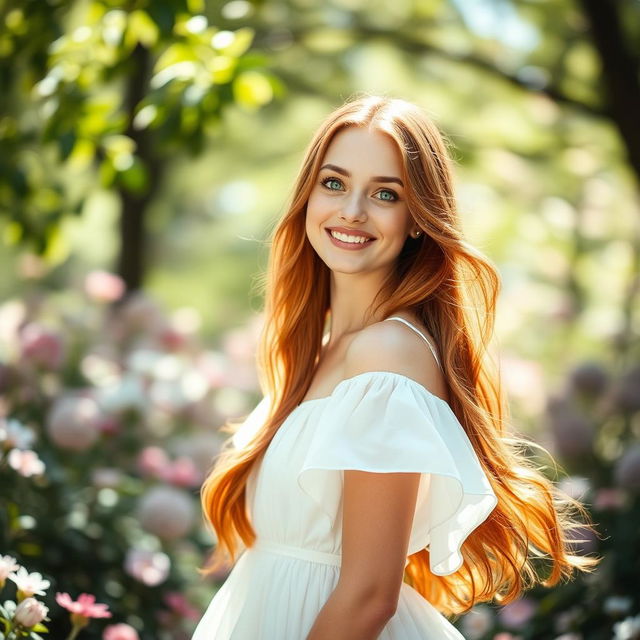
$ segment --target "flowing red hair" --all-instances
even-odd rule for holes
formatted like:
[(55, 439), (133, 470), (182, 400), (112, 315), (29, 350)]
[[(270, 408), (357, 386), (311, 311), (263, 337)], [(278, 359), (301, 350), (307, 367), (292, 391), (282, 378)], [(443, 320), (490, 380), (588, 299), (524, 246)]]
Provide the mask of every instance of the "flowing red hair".
[[(382, 318), (410, 308), (437, 342), (449, 391), (450, 406), (461, 423), (499, 500), (496, 507), (462, 544), (463, 566), (448, 577), (430, 573), (428, 548), (413, 554), (405, 570), (405, 580), (445, 614), (465, 612), (477, 602), (492, 600), (506, 605), (536, 583), (551, 587), (577, 570), (590, 571), (600, 559), (575, 554), (576, 531), (593, 530), (586, 509), (547, 479), (527, 456), (527, 447), (538, 446), (522, 437), (507, 434), (508, 405), (489, 351), (500, 281), (496, 266), (463, 238), (453, 191), (451, 162), (444, 138), (427, 114), (409, 102), (385, 97), (367, 96), (350, 101), (333, 112), (320, 127), (307, 148), (288, 208), (271, 233), (268, 266), (262, 282), (265, 299), (264, 322), (257, 357), (258, 373), (263, 394), (271, 398), (269, 416), (248, 445), (238, 450), (224, 445), (200, 492), (205, 517), (215, 531), (217, 546), (200, 573), (211, 574), (229, 561), (234, 564), (240, 544), (251, 546), (256, 536), (247, 516), (245, 502), (247, 478), (284, 420), (303, 399), (312, 381), (330, 308), (330, 272), (305, 237), (305, 209), (327, 148), (336, 133), (346, 127), (370, 127), (385, 133), (394, 141), (401, 155), (407, 203), (411, 214), (424, 233), (420, 242), (409, 238), (368, 313), (382, 312)], [(232, 431), (237, 425), (229, 421), (221, 430)]]

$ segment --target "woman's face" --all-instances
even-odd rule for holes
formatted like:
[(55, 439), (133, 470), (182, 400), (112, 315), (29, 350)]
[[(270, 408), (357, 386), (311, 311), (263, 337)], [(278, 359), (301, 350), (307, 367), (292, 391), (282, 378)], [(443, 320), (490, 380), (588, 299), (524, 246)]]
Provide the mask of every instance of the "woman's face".
[[(408, 210), (405, 197), (405, 189), (401, 177), (401, 158), (395, 143), (384, 133), (362, 127), (347, 127), (336, 134), (328, 147), (307, 205), (306, 218), (306, 232), (310, 242), (319, 256), (332, 271), (355, 273), (390, 268), (397, 258), (411, 230), (417, 227)], [(330, 231), (340, 234), (337, 238)]]

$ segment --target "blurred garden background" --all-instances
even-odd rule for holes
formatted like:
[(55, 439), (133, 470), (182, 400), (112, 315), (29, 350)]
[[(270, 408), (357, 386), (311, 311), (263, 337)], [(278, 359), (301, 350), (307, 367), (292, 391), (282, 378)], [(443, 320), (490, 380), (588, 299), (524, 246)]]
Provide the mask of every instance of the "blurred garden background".
[[(557, 464), (536, 448), (531, 453), (566, 492), (586, 502), (599, 534), (578, 536), (576, 549), (604, 556), (594, 574), (550, 590), (538, 588), (506, 607), (482, 604), (455, 622), (470, 640), (640, 639), (640, 4), (635, 0), (235, 0), (3, 0), (0, 4), (0, 616), (0, 639), (22, 619), (30, 637), (120, 640), (186, 640), (226, 574), (204, 579), (197, 572), (214, 541), (199, 512), (199, 485), (226, 435), (218, 430), (227, 419), (245, 416), (260, 399), (254, 359), (261, 318), (260, 280), (268, 250), (266, 238), (285, 205), (307, 141), (326, 113), (357, 92), (382, 93), (412, 100), (426, 108), (450, 140), (455, 160), (459, 208), (467, 237), (496, 263), (503, 281), (495, 331), (515, 428), (548, 449)], [(46, 606), (48, 632), (36, 624)]]

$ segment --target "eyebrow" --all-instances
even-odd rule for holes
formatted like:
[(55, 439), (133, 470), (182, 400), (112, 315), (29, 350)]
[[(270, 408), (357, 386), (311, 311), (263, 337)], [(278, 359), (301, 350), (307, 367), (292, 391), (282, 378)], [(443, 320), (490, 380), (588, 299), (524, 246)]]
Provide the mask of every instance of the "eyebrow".
[[(372, 182), (389, 183), (396, 183), (403, 187), (405, 187), (401, 179), (396, 177), (390, 176), (376, 176), (372, 178)], [(347, 177), (351, 177), (351, 173), (345, 169), (333, 164), (325, 164), (319, 170), (329, 169), (341, 174)]]

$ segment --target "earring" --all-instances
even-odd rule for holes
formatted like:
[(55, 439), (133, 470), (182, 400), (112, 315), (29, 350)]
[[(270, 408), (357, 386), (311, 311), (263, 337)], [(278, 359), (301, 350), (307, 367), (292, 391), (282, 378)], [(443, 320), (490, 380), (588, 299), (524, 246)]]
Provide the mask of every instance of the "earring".
[(420, 230), (417, 230), (413, 236), (411, 236), (415, 239), (416, 239), (420, 236), (421, 232)]

